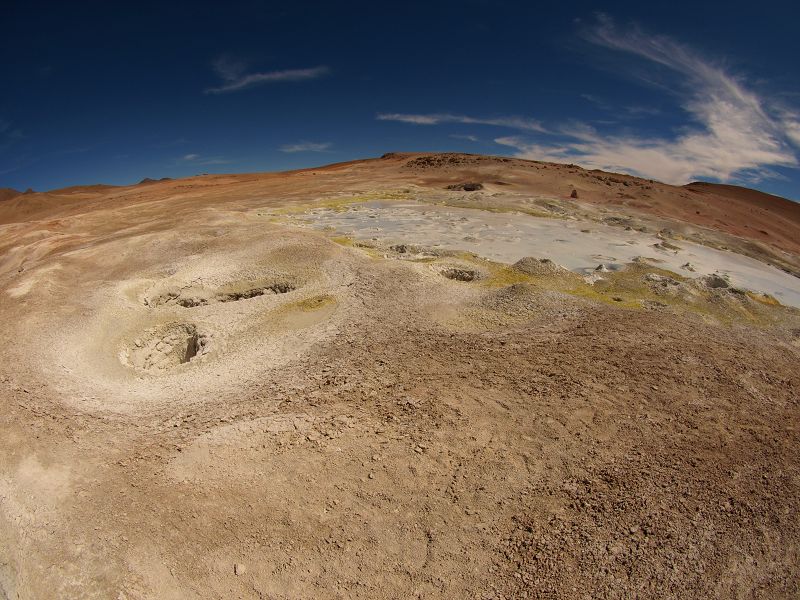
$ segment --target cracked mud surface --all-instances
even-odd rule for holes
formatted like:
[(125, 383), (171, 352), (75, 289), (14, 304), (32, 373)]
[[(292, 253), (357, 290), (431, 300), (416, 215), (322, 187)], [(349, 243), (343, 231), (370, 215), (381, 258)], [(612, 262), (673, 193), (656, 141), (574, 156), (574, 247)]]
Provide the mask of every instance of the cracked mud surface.
[(7, 336), (0, 373), (0, 599), (345, 598), (792, 598), (800, 595), (800, 417), (800, 313), (720, 280), (639, 261), (579, 274), (536, 256), (505, 264), (467, 253), (395, 240), (357, 240), (293, 225), (280, 211), (293, 215), (354, 196), (360, 202), (402, 194), (408, 185), (437, 201), (445, 184), (478, 181), (518, 182), (519, 177), (495, 162), (484, 180), (471, 162), (459, 172), (432, 175), (425, 161), (392, 172), (383, 191), (373, 163), (239, 180), (232, 176), (135, 187), (87, 208), (53, 207), (46, 219), (4, 225), (4, 241), (14, 239), (0, 263), (0, 322)]
[(147, 331), (141, 336), (136, 338), (128, 348), (122, 352), (122, 359), (123, 363), (136, 369), (147, 370), (155, 369), (160, 370), (172, 368), (184, 364), (201, 357), (210, 351), (210, 341), (209, 337), (198, 332), (197, 328), (191, 324), (173, 324), (168, 326)]

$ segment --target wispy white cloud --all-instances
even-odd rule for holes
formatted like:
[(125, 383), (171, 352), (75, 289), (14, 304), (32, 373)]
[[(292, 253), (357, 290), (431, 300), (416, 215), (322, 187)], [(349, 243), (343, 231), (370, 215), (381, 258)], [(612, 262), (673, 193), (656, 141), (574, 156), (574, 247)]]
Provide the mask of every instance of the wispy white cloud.
[(583, 93), (579, 96), (591, 103), (596, 105), (604, 109), (609, 108), (609, 105), (601, 98), (595, 95), (586, 93)]
[(394, 121), (422, 125), (434, 125), (450, 123), (485, 125), (544, 133), (547, 131), (540, 122), (532, 119), (517, 117), (479, 118), (463, 115), (445, 113), (423, 114), (389, 113), (379, 113), (376, 118), (383, 121)]
[(480, 141), (478, 137), (474, 135), (462, 134), (453, 134), (449, 136), (450, 138), (464, 140), (474, 142)]
[[(628, 55), (648, 66), (647, 73), (640, 78), (645, 85), (656, 85), (664, 91), (663, 101), (675, 100), (686, 116), (686, 124), (675, 132), (660, 135), (640, 134), (630, 129), (608, 133), (613, 121), (595, 121), (605, 125), (602, 133), (587, 123), (575, 122), (543, 125), (540, 121), (520, 117), (484, 119), (451, 114), (380, 114), (377, 118), (423, 125), (462, 123), (492, 125), (516, 129), (520, 134), (496, 137), (496, 143), (514, 148), (518, 157), (580, 164), (587, 167), (626, 172), (677, 184), (703, 178), (725, 181), (756, 181), (780, 176), (775, 167), (797, 168), (800, 145), (800, 111), (776, 101), (776, 95), (759, 94), (747, 81), (671, 38), (649, 34), (635, 27), (621, 31), (611, 19), (601, 15), (595, 25), (584, 32), (584, 37), (597, 46)], [(583, 98), (622, 121), (657, 116), (661, 108), (641, 105), (614, 107), (601, 98), (583, 93)]]
[(309, 142), (303, 142), (285, 145), (280, 147), (280, 151), (287, 153), (308, 152), (324, 152), (328, 151), (332, 144), (328, 142), (323, 143)]
[[(740, 179), (751, 181), (777, 176), (772, 167), (798, 167), (798, 157), (791, 144), (800, 145), (800, 121), (793, 112), (778, 109), (747, 86), (744, 80), (729, 73), (726, 69), (699, 56), (689, 48), (667, 37), (649, 35), (637, 29), (621, 32), (610, 19), (601, 16), (597, 25), (586, 33), (587, 39), (598, 45), (634, 56), (664, 67), (681, 78), (674, 90), (681, 106), (689, 118), (689, 125), (672, 137), (647, 137), (635, 135), (602, 135), (587, 125), (570, 125), (557, 128), (562, 137), (558, 143), (545, 143), (512, 137), (497, 138), (495, 142), (516, 148), (520, 157), (576, 162), (588, 167), (624, 171), (673, 183), (685, 183), (693, 179), (706, 178), (728, 181)], [(647, 112), (647, 107), (637, 107), (639, 113)]]
[(190, 153), (181, 157), (181, 162), (189, 163), (200, 166), (201, 165), (215, 165), (232, 164), (234, 161), (220, 157), (207, 157), (194, 153)]
[(790, 110), (781, 111), (782, 122), (785, 129), (785, 134), (792, 144), (798, 148), (800, 148), (800, 114)]
[(276, 71), (248, 73), (246, 63), (234, 60), (228, 57), (220, 57), (212, 63), (215, 72), (222, 80), (222, 85), (204, 90), (208, 94), (216, 94), (229, 93), (243, 90), (267, 83), (290, 82), (304, 81), (316, 79), (329, 73), (330, 69), (325, 66), (318, 66), (309, 68), (277, 70)]
[(656, 107), (637, 105), (630, 105), (623, 108), (626, 114), (632, 117), (645, 117), (656, 116), (662, 114), (662, 110)]

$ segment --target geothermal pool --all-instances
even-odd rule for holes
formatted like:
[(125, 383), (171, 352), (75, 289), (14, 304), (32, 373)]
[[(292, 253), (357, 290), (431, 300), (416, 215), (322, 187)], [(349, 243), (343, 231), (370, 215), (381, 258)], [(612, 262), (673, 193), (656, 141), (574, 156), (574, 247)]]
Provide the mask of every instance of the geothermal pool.
[[(656, 247), (662, 240), (652, 234), (597, 223), (535, 217), (520, 213), (495, 213), (477, 209), (449, 207), (417, 203), (377, 202), (352, 205), (343, 211), (325, 208), (312, 209), (293, 218), (301, 226), (329, 230), (358, 239), (376, 240), (385, 243), (402, 243), (456, 250), (465, 250), (495, 261), (513, 263), (525, 256), (548, 258), (576, 272), (587, 273), (602, 264), (612, 268), (640, 257), (652, 260), (660, 267), (691, 277), (714, 273), (725, 274), (735, 286), (770, 294), (786, 305), (800, 307), (800, 279), (749, 257), (684, 241), (670, 242), (681, 248), (677, 251)], [(690, 262), (694, 273), (681, 267)]]

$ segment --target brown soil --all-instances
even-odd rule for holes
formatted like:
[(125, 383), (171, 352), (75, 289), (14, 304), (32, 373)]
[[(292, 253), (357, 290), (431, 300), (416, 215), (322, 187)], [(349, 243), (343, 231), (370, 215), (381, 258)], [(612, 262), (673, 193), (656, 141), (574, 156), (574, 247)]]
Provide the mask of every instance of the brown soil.
[(9, 188), (0, 188), (0, 202), (20, 195), (19, 191)]
[[(679, 205), (668, 214), (666, 196), (646, 209), (593, 213), (594, 205), (616, 210), (596, 189), (595, 175), (568, 167), (462, 156), (454, 167), (439, 154), (408, 167), (406, 154), (292, 173), (204, 177), (121, 188), (69, 190), (14, 198), (1, 204), (0, 325), (6, 333), (0, 379), (0, 598), (454, 598), (796, 598), (800, 593), (800, 411), (800, 312), (720, 288), (688, 299), (647, 292), (668, 274), (644, 278), (632, 267), (633, 278), (590, 293), (555, 267), (515, 270), (466, 257), (416, 258), (410, 252), (350, 244), (260, 216), (263, 209), (299, 210), (333, 199), (408, 186), (434, 201), (517, 204), (516, 191), (537, 186), (519, 173), (543, 171), (564, 190), (555, 198), (544, 183), (536, 195), (587, 220), (621, 215), (651, 227), (669, 220), (673, 229), (698, 226)], [(484, 182), (479, 198), (441, 189), (464, 180)], [(770, 230), (770, 251), (791, 250), (776, 230)], [(709, 241), (736, 242), (729, 232), (708, 230)], [(587, 204), (563, 204), (574, 185)], [(780, 227), (799, 227), (790, 215)], [(448, 270), (474, 276), (443, 277)]]

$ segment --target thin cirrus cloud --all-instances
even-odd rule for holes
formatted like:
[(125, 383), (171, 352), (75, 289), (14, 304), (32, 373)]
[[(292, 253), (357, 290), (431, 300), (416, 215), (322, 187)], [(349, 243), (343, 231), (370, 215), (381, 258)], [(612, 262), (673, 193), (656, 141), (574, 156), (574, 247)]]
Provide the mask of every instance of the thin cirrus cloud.
[[(516, 119), (483, 119), (452, 115), (378, 115), (381, 119), (428, 125), (453, 122), (497, 125), (517, 129), (521, 134), (496, 137), (495, 142), (515, 149), (517, 157), (558, 162), (574, 162), (589, 168), (620, 171), (677, 184), (705, 178), (726, 182), (733, 181), (756, 182), (763, 179), (781, 177), (774, 169), (778, 167), (797, 168), (800, 145), (800, 111), (760, 95), (749, 87), (745, 81), (668, 37), (649, 35), (637, 28), (621, 31), (611, 19), (601, 15), (595, 25), (584, 33), (584, 38), (595, 45), (634, 57), (650, 65), (658, 65), (678, 79), (665, 86), (665, 98), (674, 97), (687, 118), (687, 124), (672, 135), (617, 134), (599, 131), (587, 123), (569, 122), (545, 126), (533, 120), (521, 119), (524, 123), (538, 123), (537, 127), (515, 126)], [(655, 108), (638, 106), (617, 108), (618, 116), (657, 114)], [(598, 98), (584, 94), (585, 99), (599, 105)]]
[(633, 134), (619, 135), (603, 135), (589, 125), (578, 123), (563, 125), (557, 129), (562, 138), (556, 143), (547, 143), (518, 136), (498, 137), (495, 142), (515, 148), (519, 157), (544, 160), (577, 162), (587, 167), (623, 171), (678, 184), (701, 178), (709, 178), (724, 181), (744, 180), (752, 182), (777, 176), (774, 167), (798, 167), (797, 149), (800, 145), (800, 122), (796, 113), (784, 107), (773, 105), (749, 88), (743, 80), (699, 56), (689, 48), (667, 37), (649, 35), (636, 28), (622, 32), (609, 18), (601, 16), (596, 26), (585, 33), (586, 39), (597, 45), (636, 57), (665, 68), (680, 78), (676, 91), (678, 100), (689, 121), (688, 125), (675, 136), (647, 137)]
[(382, 121), (394, 121), (419, 125), (434, 125), (452, 123), (463, 124), (486, 125), (544, 133), (548, 132), (539, 121), (520, 117), (478, 118), (463, 115), (444, 113), (422, 114), (392, 113), (379, 113), (375, 118)]
[(451, 134), (450, 137), (456, 139), (474, 142), (478, 142), (480, 140), (477, 136), (469, 134)]
[(332, 144), (328, 142), (324, 143), (308, 142), (298, 142), (300, 143), (284, 145), (280, 147), (280, 151), (286, 153), (313, 152), (328, 152)]
[(247, 72), (247, 65), (240, 61), (235, 61), (225, 56), (214, 61), (212, 65), (214, 70), (223, 82), (219, 86), (206, 89), (205, 94), (222, 94), (236, 92), (271, 83), (308, 81), (319, 78), (331, 72), (327, 66), (319, 66), (308, 68), (279, 70), (264, 72)]
[(190, 153), (181, 157), (181, 161), (195, 165), (221, 165), (234, 163), (231, 160), (219, 157), (207, 157), (194, 153)]

